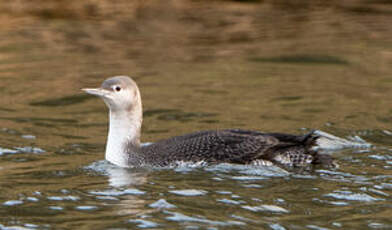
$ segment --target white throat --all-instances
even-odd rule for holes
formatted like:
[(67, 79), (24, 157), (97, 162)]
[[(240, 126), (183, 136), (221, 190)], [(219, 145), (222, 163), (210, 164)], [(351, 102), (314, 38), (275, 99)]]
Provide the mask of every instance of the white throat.
[(138, 112), (114, 112), (110, 111), (109, 116), (110, 122), (109, 126), (108, 137), (106, 146), (105, 159), (114, 164), (121, 167), (129, 167), (130, 158), (136, 158), (136, 156), (132, 156), (139, 154), (136, 152), (140, 147), (140, 134), (142, 119)]

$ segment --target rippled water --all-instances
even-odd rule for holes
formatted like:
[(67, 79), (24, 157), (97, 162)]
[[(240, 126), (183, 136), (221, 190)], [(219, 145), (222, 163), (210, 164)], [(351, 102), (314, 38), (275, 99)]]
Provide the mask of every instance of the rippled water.
[[(0, 1), (0, 215), (0, 229), (275, 229), (392, 229), (392, 223), (392, 49), (391, 4), (387, 1), (282, 1), (142, 1), (130, 3), (126, 1), (109, 2), (53, 1)], [(291, 170), (274, 167), (254, 167), (237, 165), (183, 166), (172, 169), (123, 169), (115, 167), (103, 160), (107, 126), (107, 111), (101, 100), (82, 94), (79, 88), (97, 86), (107, 77), (124, 73), (133, 76), (140, 86), (144, 107), (143, 143), (202, 129), (238, 128), (297, 133), (317, 129), (353, 141), (365, 140), (373, 145), (368, 148), (353, 148), (331, 151), (341, 167), (337, 169)]]

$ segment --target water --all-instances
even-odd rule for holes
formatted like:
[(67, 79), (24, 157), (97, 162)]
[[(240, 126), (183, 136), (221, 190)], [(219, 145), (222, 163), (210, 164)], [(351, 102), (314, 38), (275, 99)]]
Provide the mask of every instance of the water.
[[(392, 106), (392, 53), (391, 28), (392, 5), (387, 1), (321, 1), (213, 1), (144, 1), (129, 3), (125, 1), (91, 3), (76, 1), (6, 1), (0, 0), (0, 176), (0, 229), (282, 229), (392, 229)], [(107, 129), (107, 111), (101, 100), (81, 93), (80, 88), (98, 86), (105, 77), (120, 74), (132, 75), (140, 86), (144, 108), (143, 143), (202, 129), (238, 128), (300, 133), (314, 128), (350, 140), (364, 140), (372, 144), (371, 148), (332, 151), (340, 166), (338, 169), (318, 168), (312, 171), (301, 170), (289, 171), (275, 167), (255, 167), (228, 165), (189, 167), (185, 165), (175, 169), (123, 169), (114, 167), (102, 160)]]

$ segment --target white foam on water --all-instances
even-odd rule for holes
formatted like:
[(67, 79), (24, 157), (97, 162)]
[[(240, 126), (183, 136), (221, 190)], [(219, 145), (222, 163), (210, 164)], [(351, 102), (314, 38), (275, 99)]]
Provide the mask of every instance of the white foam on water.
[(370, 148), (373, 146), (358, 136), (349, 137), (348, 139), (338, 137), (328, 133), (320, 130), (317, 130), (313, 132), (315, 133), (315, 134), (320, 136), (320, 138), (318, 138), (316, 142), (317, 146), (316, 145), (315, 149), (320, 150), (331, 150), (331, 151), (344, 149), (347, 148)]

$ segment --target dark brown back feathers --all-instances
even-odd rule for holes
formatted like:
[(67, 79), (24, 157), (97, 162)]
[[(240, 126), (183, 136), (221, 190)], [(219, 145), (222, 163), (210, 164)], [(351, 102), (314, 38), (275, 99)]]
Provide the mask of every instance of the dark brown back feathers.
[(180, 136), (157, 142), (153, 144), (141, 148), (141, 152), (144, 159), (145, 163), (157, 166), (167, 166), (175, 163), (179, 161), (188, 162), (196, 162), (203, 161), (209, 163), (227, 163), (250, 164), (256, 160), (267, 160), (275, 163), (294, 166), (306, 164), (319, 164), (324, 162), (317, 152), (311, 149), (318, 137), (312, 133), (304, 135), (294, 135), (275, 133), (263, 133), (255, 131), (242, 130), (238, 129), (231, 129), (227, 130), (222, 130), (202, 131)]

